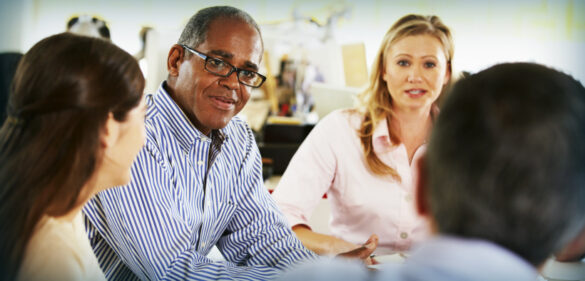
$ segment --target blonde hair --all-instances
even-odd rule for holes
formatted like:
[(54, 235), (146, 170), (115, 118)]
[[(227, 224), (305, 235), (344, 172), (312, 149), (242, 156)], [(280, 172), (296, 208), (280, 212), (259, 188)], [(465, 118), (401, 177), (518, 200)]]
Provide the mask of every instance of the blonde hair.
[[(416, 35), (426, 34), (436, 37), (442, 44), (446, 58), (448, 71), (451, 72), (451, 62), (453, 58), (454, 51), (453, 40), (449, 28), (443, 24), (439, 17), (433, 15), (427, 16), (409, 14), (399, 19), (387, 32), (384, 37), (373, 66), (369, 85), (358, 97), (358, 110), (364, 115), (364, 119), (358, 132), (360, 137), (368, 167), (374, 174), (383, 176), (388, 174), (397, 181), (401, 181), (400, 177), (396, 170), (383, 163), (373, 151), (372, 137), (376, 124), (387, 117), (391, 119), (394, 114), (392, 108), (392, 100), (385, 81), (383, 79), (383, 74), (387, 52), (393, 44), (403, 38)], [(389, 127), (390, 140), (395, 144), (400, 143), (400, 140), (395, 132)], [(435, 102), (431, 111), (432, 117), (437, 111), (438, 107)]]

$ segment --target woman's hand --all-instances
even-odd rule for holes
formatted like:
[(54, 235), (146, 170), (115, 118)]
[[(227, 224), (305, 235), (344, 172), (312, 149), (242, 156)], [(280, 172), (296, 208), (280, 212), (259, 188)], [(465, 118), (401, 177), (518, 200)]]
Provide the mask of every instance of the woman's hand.
[(330, 235), (327, 235), (314, 232), (306, 225), (294, 225), (292, 228), (305, 247), (306, 247), (319, 255), (336, 255), (348, 258), (357, 258), (363, 260), (365, 264), (376, 264), (377, 262), (370, 257), (378, 245), (378, 237), (375, 233), (371, 235), (364, 245), (358, 245)]
[(376, 234), (372, 234), (369, 238), (364, 245), (350, 251), (342, 253), (338, 255), (339, 257), (352, 258), (356, 258), (360, 259), (367, 265), (377, 264), (377, 260), (373, 259), (372, 255), (378, 244), (378, 237)]

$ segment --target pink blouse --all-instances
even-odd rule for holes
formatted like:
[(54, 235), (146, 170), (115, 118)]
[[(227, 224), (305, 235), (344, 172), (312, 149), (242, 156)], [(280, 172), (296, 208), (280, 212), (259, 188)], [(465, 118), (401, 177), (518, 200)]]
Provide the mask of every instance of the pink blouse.
[(332, 235), (359, 245), (364, 244), (371, 234), (378, 234), (379, 244), (375, 254), (386, 254), (407, 251), (413, 243), (429, 236), (427, 223), (416, 212), (414, 204), (414, 183), (417, 159), (424, 153), (425, 145), (421, 146), (415, 153), (410, 165), (404, 145), (392, 146), (389, 137), (387, 122), (383, 121), (377, 124), (373, 137), (373, 148), (375, 153), (385, 164), (396, 169), (403, 182), (398, 182), (391, 178), (374, 175), (367, 166), (360, 140), (357, 133), (363, 117), (358, 113), (346, 109), (334, 111), (319, 122), (304, 141), (292, 159), (273, 193), (274, 198), (292, 226), (304, 224), (310, 227), (308, 220), (324, 194), (330, 199), (331, 213), (329, 227)]

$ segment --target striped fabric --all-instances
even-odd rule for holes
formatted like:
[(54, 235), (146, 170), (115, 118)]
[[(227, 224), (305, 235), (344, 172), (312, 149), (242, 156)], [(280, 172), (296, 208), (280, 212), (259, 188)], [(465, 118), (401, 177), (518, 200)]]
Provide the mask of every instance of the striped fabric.
[[(84, 207), (86, 228), (93, 248), (108, 280), (266, 280), (274, 278), (284, 269), (302, 260), (314, 259), (315, 255), (304, 247), (290, 229), (284, 217), (263, 185), (261, 159), (252, 132), (245, 122), (236, 117), (211, 140), (196, 129), (161, 86), (156, 94), (147, 95), (148, 110), (146, 119), (147, 139), (132, 168), (132, 181), (128, 186), (113, 188), (100, 193)], [(227, 261), (215, 262), (205, 257), (215, 244)]]

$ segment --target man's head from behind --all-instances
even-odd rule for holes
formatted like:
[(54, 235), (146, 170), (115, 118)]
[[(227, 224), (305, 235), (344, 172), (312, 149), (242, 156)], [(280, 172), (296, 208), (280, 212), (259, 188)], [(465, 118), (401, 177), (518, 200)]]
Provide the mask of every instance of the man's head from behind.
[(585, 90), (580, 83), (567, 75), (540, 65), (525, 63), (497, 65), (464, 79), (456, 84), (444, 105), (435, 125), (422, 170), (423, 175), (419, 189), (419, 211), (432, 217), (438, 233), (463, 237), (489, 240), (509, 249), (536, 266), (542, 264), (550, 254), (558, 250), (582, 229), (585, 221)]

